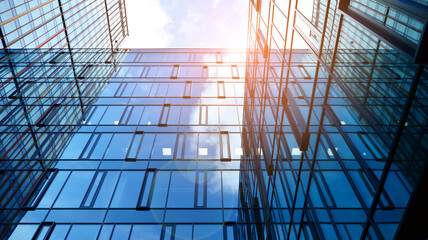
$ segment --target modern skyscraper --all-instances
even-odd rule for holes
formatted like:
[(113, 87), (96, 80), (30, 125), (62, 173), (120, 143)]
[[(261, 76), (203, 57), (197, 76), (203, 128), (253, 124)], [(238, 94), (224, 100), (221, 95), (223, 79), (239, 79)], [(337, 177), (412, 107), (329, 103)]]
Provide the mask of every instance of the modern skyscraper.
[(428, 3), (421, 1), (367, 0), (343, 0), (283, 1), (249, 0), (248, 50), (208, 49), (117, 49), (128, 33), (124, 1), (6, 1), (2, 2), (1, 24), (0, 87), (0, 155), (2, 159), (0, 177), (0, 238), (11, 239), (318, 239), (423, 239), (427, 237), (426, 218), (428, 140), (427, 136), (428, 76), (426, 65)]
[[(242, 189), (247, 192), (242, 202), (244, 219), (254, 219), (254, 224), (241, 225), (247, 237), (254, 236), (271, 239), (379, 239), (406, 238), (423, 239), (427, 238), (426, 219), (427, 180), (428, 139), (426, 127), (428, 117), (427, 104), (427, 30), (428, 10), (426, 1), (353, 0), (297, 1), (293, 2), (255, 0), (250, 2), (245, 100), (243, 132), (252, 154), (242, 162), (251, 174), (241, 178)], [(253, 207), (253, 212), (246, 211), (244, 206)]]
[(81, 1), (79, 0), (49, 0), (45, 1), (37, 0), (4, 0), (0, 2), (0, 20), (2, 49), (43, 48), (111, 48), (112, 50), (118, 47), (128, 35), (128, 29), (125, 5), (125, 0), (120, 0), (116, 1), (110, 0)]
[[(16, 1), (6, 0), (0, 2), (0, 28), (1, 48), (0, 59), (1, 68), (0, 72), (1, 120), (0, 154), (2, 159), (0, 201), (1, 215), (0, 238), (6, 238), (15, 227), (10, 223), (17, 223), (25, 214), (25, 202), (39, 194), (38, 182), (42, 182), (52, 173), (50, 169), (56, 165), (56, 159), (77, 128), (71, 126), (86, 110), (88, 105), (102, 88), (103, 84), (90, 82), (85, 79), (87, 74), (98, 74), (98, 79), (108, 76), (114, 65), (116, 48), (128, 34), (124, 1), (38, 1)], [(91, 56), (83, 60), (83, 55), (73, 50), (87, 47), (106, 48), (105, 72), (94, 73)], [(59, 120), (66, 125), (51, 126), (47, 124)], [(80, 61), (88, 61), (84, 64), (74, 64)]]
[[(133, 239), (160, 237), (167, 240), (172, 234), (177, 239), (223, 238), (232, 239), (238, 212), (238, 189), (242, 151), (241, 144), (241, 129), (244, 89), (245, 53), (220, 49), (212, 50), (175, 49), (163, 50), (119, 50), (116, 54), (117, 62), (115, 66), (106, 62), (110, 55), (109, 49), (73, 51), (74, 63), (67, 60), (59, 61), (57, 51), (52, 50), (28, 52), (28, 56), (38, 60), (25, 71), (31, 73), (43, 68), (45, 72), (56, 74), (42, 76), (20, 94), (29, 108), (27, 123), (23, 115), (18, 122), (14, 111), (16, 98), (4, 98), (11, 106), (4, 111), (2, 136), (4, 145), (3, 159), (9, 163), (2, 175), (5, 182), (10, 175), (35, 179), (25, 189), (10, 183), (8, 188), (2, 188), (4, 197), (19, 188), (22, 193), (11, 201), (20, 203), (3, 207), (4, 213), (19, 214), (20, 219), (7, 224), (9, 220), (3, 220), (5, 232), (11, 234), (10, 239), (43, 238), (47, 236), (60, 239), (91, 238), (121, 238), (128, 236)], [(34, 132), (37, 146), (16, 144), (16, 139), (28, 138), (31, 144), (31, 133), (25, 132), (29, 124)], [(72, 76), (72, 65), (78, 69), (79, 95)]]

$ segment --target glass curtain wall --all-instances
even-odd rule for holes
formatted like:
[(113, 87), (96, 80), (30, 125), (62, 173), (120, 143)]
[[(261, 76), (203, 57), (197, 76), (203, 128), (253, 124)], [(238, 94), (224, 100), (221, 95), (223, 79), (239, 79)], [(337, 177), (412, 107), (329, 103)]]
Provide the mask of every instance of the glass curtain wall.
[(411, 214), (405, 212), (422, 206), (414, 195), (418, 186), (423, 186), (428, 152), (426, 127), (428, 116), (426, 109), (428, 76), (424, 54), (426, 43), (427, 4), (423, 2), (408, 3), (393, 1), (339, 1), (331, 0), (297, 1), (251, 0), (249, 6), (248, 36), (243, 135), (246, 152), (241, 169), (252, 170), (241, 176), (240, 183), (243, 209), (247, 207), (254, 211), (240, 211), (240, 220), (251, 219), (252, 224), (240, 225), (239, 233), (247, 238), (293, 239), (391, 239), (397, 235), (410, 236), (422, 231), (423, 226), (410, 231)]
[(0, 2), (0, 25), (2, 45), (2, 49), (45, 48), (111, 48), (112, 50), (118, 47), (128, 35), (128, 29), (125, 5), (125, 0), (103, 0), (88, 1), (72, 0), (50, 0), (46, 1), (38, 0), (5, 0)]
[[(81, 120), (90, 105), (103, 88), (115, 65), (115, 61), (119, 60), (122, 53), (118, 53), (117, 48), (128, 34), (125, 6), (124, 0), (116, 1), (35, 0), (21, 1), (4, 0), (0, 2), (0, 38), (1, 42), (0, 61), (0, 88), (1, 102), (0, 113), (1, 135), (0, 139), (1, 171), (1, 194), (0, 200), (1, 222), (0, 237), (4, 238), (10, 234), (14, 227), (8, 228), (9, 224), (18, 222), (26, 213), (19, 209), (33, 209), (38, 194), (49, 184), (56, 172), (51, 169), (76, 129), (75, 125)], [(104, 64), (102, 69), (96, 72), (97, 78), (87, 79), (86, 75), (95, 71), (93, 62), (101, 61), (96, 58), (101, 58)], [(81, 50), (74, 52), (74, 48), (84, 49), (89, 48), (104, 48), (95, 54)]]
[[(108, 238), (116, 239), (131, 238), (192, 239), (234, 239), (237, 225), (239, 184), (243, 151), (241, 142), (245, 70), (245, 52), (221, 49), (185, 49), (121, 50), (116, 53), (116, 64), (110, 61), (110, 49), (87, 50), (73, 51), (74, 63), (61, 58), (61, 51), (47, 51), (43, 57), (38, 57), (39, 51), (28, 51), (27, 58), (39, 59), (26, 69), (18, 81), (23, 82), (27, 72), (33, 78), (20, 93), (14, 93), (13, 82), (3, 88), (2, 135), (2, 204), (11, 194), (15, 197), (2, 206), (2, 217), (7, 213), (21, 218), (2, 219), (2, 236), (12, 239), (45, 238), (55, 239)], [(10, 176), (36, 179), (23, 187), (17, 182), (8, 182)], [(3, 79), (8, 79), (10, 74), (5, 67)], [(73, 66), (77, 73), (77, 84), (72, 73)], [(37, 70), (40, 75), (31, 74)], [(15, 61), (13, 66), (20, 67)]]

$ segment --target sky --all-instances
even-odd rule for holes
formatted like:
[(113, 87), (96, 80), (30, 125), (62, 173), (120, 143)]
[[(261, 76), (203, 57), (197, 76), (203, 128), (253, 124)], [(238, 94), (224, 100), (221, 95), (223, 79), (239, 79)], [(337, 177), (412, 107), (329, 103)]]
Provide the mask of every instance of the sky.
[(127, 0), (125, 1), (129, 27), (129, 36), (122, 45), (123, 48), (246, 48), (247, 32), (248, 6), (249, 0), (213, 0), (209, 1), (205, 0)]

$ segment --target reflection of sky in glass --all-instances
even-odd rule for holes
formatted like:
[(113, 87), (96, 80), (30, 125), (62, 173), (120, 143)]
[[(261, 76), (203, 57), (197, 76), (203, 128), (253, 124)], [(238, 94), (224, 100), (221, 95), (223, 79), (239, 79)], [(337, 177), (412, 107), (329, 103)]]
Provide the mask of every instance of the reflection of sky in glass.
[[(191, 162), (177, 160), (165, 162), (156, 161), (156, 167), (166, 167), (173, 166), (178, 169), (186, 168), (207, 169), (239, 169), (240, 162), (236, 161), (242, 157), (241, 134), (232, 132), (228, 133), (230, 144), (230, 156), (234, 161), (228, 162), (219, 161), (221, 155), (219, 125), (240, 126), (242, 119), (242, 106), (231, 104), (230, 100), (218, 98), (218, 88), (217, 77), (229, 75), (230, 67), (222, 64), (216, 64), (216, 54), (208, 53), (200, 56), (203, 64), (208, 66), (208, 76), (204, 78), (198, 78), (198, 87), (193, 86), (190, 100), (186, 99), (185, 106), (178, 106), (173, 104), (173, 111), (180, 108), (174, 123), (169, 119), (169, 124), (181, 124), (179, 132), (187, 132), (184, 142), (185, 146), (183, 154), (184, 159), (199, 159)], [(130, 116), (128, 124), (148, 126), (152, 125), (157, 127), (159, 116), (162, 110), (161, 106), (147, 106), (150, 100), (145, 97), (161, 97), (152, 93), (154, 88), (167, 88), (163, 86), (156, 86), (156, 81), (152, 83), (132, 85), (131, 88), (136, 90), (127, 92), (130, 82), (123, 91), (121, 96), (128, 97), (143, 97), (139, 100), (134, 99), (135, 103), (146, 106), (136, 106)], [(239, 172), (210, 172), (207, 176), (208, 192), (209, 200), (206, 206), (221, 207), (221, 195), (224, 199), (228, 199), (226, 205), (233, 207), (236, 203), (239, 179)], [(142, 142), (142, 147), (136, 159), (159, 159), (172, 160), (176, 155), (175, 150), (176, 134), (157, 133), (145, 133)], [(100, 135), (99, 142), (92, 156), (86, 158), (111, 160), (118, 159), (124, 159), (133, 134), (104, 134)], [(94, 113), (86, 125), (106, 125), (106, 129), (110, 128), (114, 131), (114, 126), (108, 128), (108, 125), (124, 125), (120, 120), (120, 115), (126, 110), (125, 106), (99, 106), (93, 109)], [(72, 140), (62, 157), (64, 159), (75, 159), (79, 158), (81, 146), (91, 141), (91, 134), (78, 134)], [(226, 96), (244, 97), (243, 84), (238, 84), (233, 80), (225, 79)], [(185, 182), (189, 182), (189, 190), (194, 191), (195, 173), (178, 171), (172, 174), (171, 177), (183, 180), (182, 187)], [(99, 96), (111, 98), (123, 84), (111, 82), (107, 85)], [(100, 166), (116, 168), (120, 166), (126, 169), (130, 163), (114, 163), (110, 161), (103, 161)], [(200, 123), (201, 105), (208, 106), (202, 111), (207, 111), (207, 120), (202, 133)], [(243, 61), (234, 54), (228, 54), (227, 50), (223, 55), (224, 61)], [(171, 68), (165, 67), (165, 72), (159, 68), (156, 77), (169, 75)], [(122, 68), (116, 77), (129, 76), (128, 69)], [(108, 103), (106, 99), (98, 98), (94, 105)], [(70, 167), (69, 164), (59, 162), (58, 167)], [(200, 71), (193, 73), (189, 71), (188, 76), (197, 76)], [(241, 82), (245, 71), (240, 68)], [(185, 206), (172, 200), (170, 204)], [(175, 94), (168, 90), (167, 96)], [(193, 199), (189, 204), (189, 208), (193, 206)], [(140, 168), (148, 165), (139, 163)], [(175, 95), (182, 94), (184, 88)], [(169, 86), (170, 89), (174, 89), (178, 86)], [(184, 194), (181, 189), (177, 194)], [(223, 187), (223, 195), (220, 193)], [(176, 199), (182, 199), (181, 195)], [(236, 131), (241, 131), (238, 127)], [(216, 200), (216, 196), (220, 198)]]
[[(73, 135), (56, 167), (60, 169), (77, 169), (73, 171), (61, 170), (53, 181), (49, 189), (41, 200), (39, 207), (68, 208), (79, 208), (91, 183), (92, 179), (97, 174), (93, 169), (106, 169), (122, 171), (107, 171), (98, 195), (94, 199), (93, 207), (102, 208), (111, 208), (106, 219), (120, 219), (121, 215), (118, 208), (135, 208), (139, 197), (147, 167), (161, 169), (157, 174), (151, 208), (175, 208), (180, 210), (166, 210), (165, 221), (194, 221), (194, 217), (203, 219), (209, 215), (208, 221), (218, 222), (223, 221), (236, 221), (236, 208), (238, 204), (239, 170), (242, 154), (240, 128), (242, 112), (242, 106), (237, 106), (234, 98), (218, 98), (217, 76), (221, 76), (230, 70), (230, 65), (215, 64), (215, 54), (206, 54), (202, 59), (204, 64), (209, 66), (208, 78), (197, 78), (200, 88), (194, 88), (190, 99), (186, 99), (180, 104), (171, 103), (171, 114), (167, 124), (180, 125), (177, 133), (186, 133), (185, 145), (183, 159), (175, 158), (177, 135), (176, 131), (159, 132), (159, 116), (162, 110), (163, 96), (171, 94), (181, 100), (184, 88), (175, 93), (170, 91), (172, 85), (154, 86), (163, 83), (154, 78), (147, 78), (150, 83), (146, 83), (142, 80), (141, 85), (121, 80), (124, 75), (134, 76), (130, 68), (121, 70), (113, 80), (118, 82), (109, 82), (96, 100), (88, 110), (89, 114), (80, 128), (81, 133)], [(202, 173), (206, 174), (206, 209), (184, 210), (181, 208), (193, 208), (199, 200), (195, 200), (197, 177)], [(224, 79), (227, 88), (225, 92), (226, 96), (243, 97), (243, 80), (244, 74), (240, 68), (240, 80)], [(149, 130), (137, 138), (141, 143), (140, 151), (136, 154), (136, 162), (124, 161), (129, 149), (134, 147), (135, 143), (131, 143), (137, 134), (132, 134), (137, 125)], [(221, 149), (220, 132), (225, 127), (229, 130), (230, 152), (231, 162), (221, 162)], [(223, 231), (223, 225), (211, 225), (207, 226), (196, 226), (194, 230), (200, 236), (212, 237), (221, 236)], [(67, 214), (72, 214), (71, 210), (67, 212), (52, 213), (47, 217), (52, 220), (65, 221)], [(206, 123), (200, 125), (201, 105), (205, 106), (208, 114)], [(151, 92), (155, 89), (165, 88), (165, 95), (159, 96)], [(154, 222), (163, 220), (153, 212), (149, 212), (150, 217)], [(131, 234), (137, 236), (141, 232), (137, 226)], [(124, 123), (123, 116), (129, 111), (128, 123)], [(98, 229), (87, 229), (85, 234), (93, 234)], [(123, 225), (123, 232), (129, 232), (129, 226)], [(157, 229), (146, 229), (156, 235)], [(23, 219), (32, 217), (30, 211)], [(130, 129), (120, 133), (121, 127)], [(120, 90), (122, 98), (115, 97)], [(116, 230), (112, 230), (112, 234), (120, 234)], [(90, 171), (79, 171), (86, 168)], [(88, 133), (96, 129), (95, 133)], [(73, 217), (79, 218), (78, 214)]]

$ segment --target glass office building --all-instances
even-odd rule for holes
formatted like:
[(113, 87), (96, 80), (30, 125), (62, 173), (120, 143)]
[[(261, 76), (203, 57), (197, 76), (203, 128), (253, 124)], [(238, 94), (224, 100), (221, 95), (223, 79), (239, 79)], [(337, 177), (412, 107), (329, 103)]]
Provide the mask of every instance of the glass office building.
[(427, 39), (428, 5), (427, 1), (363, 0), (321, 0), (303, 1), (249, 0), (248, 41), (247, 50), (214, 49), (117, 49), (128, 34), (124, 1), (39, 1), (1, 0), (0, 109), (0, 239), (359, 239), (427, 238), (427, 213), (428, 105)]
[(109, 48), (113, 50), (120, 45), (128, 34), (128, 29), (125, 5), (125, 0), (99, 0), (89, 1), (73, 0), (4, 0), (0, 2), (0, 35), (2, 49), (43, 48)]
[[(57, 154), (61, 152), (69, 139), (78, 128), (70, 125), (76, 122), (78, 117), (86, 111), (87, 107), (102, 89), (104, 85), (82, 80), (86, 74), (93, 71), (91, 64), (81, 66), (74, 61), (83, 61), (82, 56), (73, 54), (74, 49), (93, 47), (106, 49), (109, 57), (106, 61), (105, 72), (100, 72), (98, 78), (106, 81), (110, 71), (114, 68), (115, 59), (119, 56), (116, 49), (128, 34), (124, 1), (42, 1), (38, 0), (26, 1), (5, 0), (0, 2), (0, 37), (1, 41), (0, 64), (0, 90), (1, 100), (0, 115), (1, 133), (0, 142), (1, 168), (0, 213), (1, 219), (0, 238), (7, 238), (15, 227), (9, 228), (9, 224), (18, 222), (25, 215), (24, 204), (27, 198), (39, 191), (37, 184), (49, 175), (49, 169), (56, 164)], [(61, 119), (65, 125), (46, 126), (47, 123), (56, 119)], [(77, 107), (61, 108), (67, 104)], [(52, 131), (63, 134), (48, 134)], [(90, 56), (85, 61), (91, 62)], [(62, 108), (60, 113), (53, 113)], [(64, 63), (68, 64), (60, 67)]]
[[(2, 111), (2, 195), (4, 203), (2, 216), (20, 216), (2, 219), (3, 234), (11, 239), (65, 239), (91, 238), (110, 239), (151, 239), (155, 238), (170, 239), (172, 235), (177, 239), (233, 239), (238, 213), (238, 188), (241, 169), (240, 161), (243, 154), (241, 139), (243, 108), (245, 65), (245, 52), (220, 49), (119, 50), (116, 54), (116, 64), (109, 62), (110, 49), (85, 50), (73, 51), (73, 63), (68, 59), (57, 60), (61, 50), (26, 50), (9, 57), (16, 68), (28, 66), (17, 80), (22, 82), (28, 72), (34, 80), (15, 97), (12, 83), (5, 83)], [(9, 180), (11, 176), (33, 182), (23, 186)], [(4, 68), (1, 79), (9, 79), (9, 68)], [(77, 70), (78, 89), (73, 74), (73, 67)], [(22, 112), (21, 98), (28, 111)], [(12, 193), (14, 197), (6, 200)]]
[[(240, 225), (240, 232), (248, 238), (291, 239), (421, 239), (427, 238), (426, 219), (428, 139), (426, 127), (428, 118), (427, 103), (428, 74), (426, 64), (428, 4), (424, 1), (355, 0), (273, 1), (251, 0), (249, 4), (249, 17), (243, 134), (249, 153), (242, 162), (245, 175), (240, 178), (243, 193), (241, 221), (253, 220), (247, 225)], [(245, 211), (247, 206), (253, 211)]]

